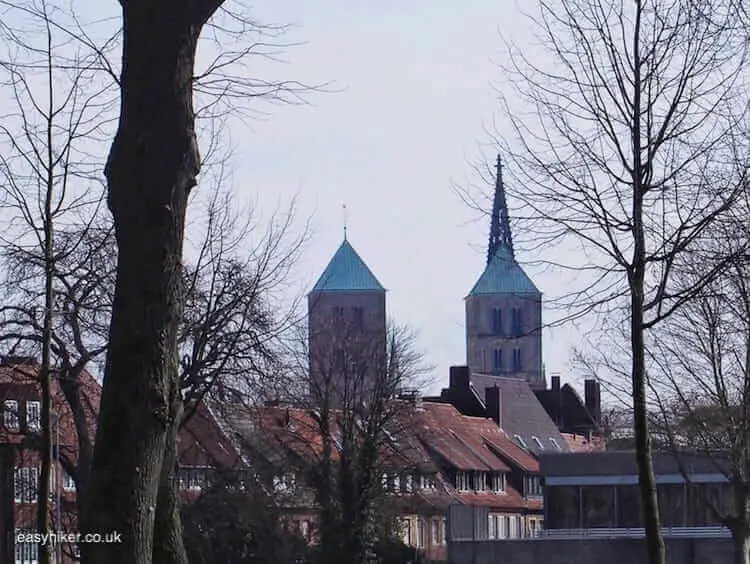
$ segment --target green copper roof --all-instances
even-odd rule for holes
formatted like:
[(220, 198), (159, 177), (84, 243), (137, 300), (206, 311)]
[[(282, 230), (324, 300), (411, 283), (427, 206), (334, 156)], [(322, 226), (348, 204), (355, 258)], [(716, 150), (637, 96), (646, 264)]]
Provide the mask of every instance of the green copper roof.
[(386, 291), (362, 259), (346, 239), (345, 239), (334, 255), (324, 271), (313, 288), (312, 292), (349, 291)]
[(469, 295), (506, 294), (531, 294), (540, 295), (539, 291), (531, 280), (517, 263), (507, 246), (502, 245), (497, 248), (495, 253), (471, 291)]

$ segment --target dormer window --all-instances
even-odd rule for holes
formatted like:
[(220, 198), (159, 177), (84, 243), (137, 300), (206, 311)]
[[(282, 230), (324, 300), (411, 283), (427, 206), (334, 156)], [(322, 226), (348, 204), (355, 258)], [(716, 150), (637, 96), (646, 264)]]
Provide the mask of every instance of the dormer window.
[(505, 474), (499, 473), (492, 476), (492, 491), (495, 493), (503, 493), (505, 490)]
[(7, 431), (19, 431), (18, 401), (14, 400), (4, 400), (4, 409), (3, 416), (4, 426)]
[(474, 490), (479, 492), (483, 492), (487, 490), (487, 472), (476, 472), (474, 475)]
[(435, 477), (432, 473), (427, 475), (420, 475), (420, 489), (427, 490), (434, 490), (436, 487), (436, 482)]
[(542, 496), (542, 491), (541, 478), (538, 476), (525, 475), (524, 478), (524, 482), (525, 496), (530, 497), (538, 497)]
[(562, 451), (562, 449), (558, 442), (553, 438), (550, 438), (549, 440), (556, 450), (557, 449), (558, 451)]
[(543, 444), (538, 437), (534, 436), (532, 436), (532, 439), (540, 450), (544, 450), (545, 448)]
[(459, 471), (456, 475), (456, 488), (458, 491), (465, 492), (470, 491), (470, 480), (468, 472)]
[(492, 309), (492, 333), (495, 335), (501, 335), (503, 327), (502, 324), (502, 309), (497, 307)]
[(286, 473), (281, 475), (273, 477), (273, 482), (274, 490), (278, 493), (293, 493), (295, 489), (296, 485), (296, 477), (294, 473)]
[(528, 446), (524, 439), (519, 435), (515, 433), (514, 437), (515, 441), (523, 448), (528, 450)]
[(41, 405), (39, 401), (26, 401), (26, 424), (29, 432), (39, 432), (41, 429)]
[(411, 474), (407, 474), (404, 481), (405, 489), (406, 493), (412, 493), (413, 491), (413, 477)]

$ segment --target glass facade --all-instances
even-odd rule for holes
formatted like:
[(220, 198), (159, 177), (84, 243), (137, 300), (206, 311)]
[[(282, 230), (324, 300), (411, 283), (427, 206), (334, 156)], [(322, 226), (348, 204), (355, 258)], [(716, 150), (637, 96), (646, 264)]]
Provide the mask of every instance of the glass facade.
[[(551, 529), (642, 528), (640, 494), (637, 484), (630, 485), (572, 486), (548, 486), (545, 498), (547, 526)], [(730, 508), (731, 498), (727, 484), (709, 483), (705, 484), (657, 484), (657, 493), (661, 520), (664, 527), (685, 526), (707, 526), (719, 524), (715, 515)]]

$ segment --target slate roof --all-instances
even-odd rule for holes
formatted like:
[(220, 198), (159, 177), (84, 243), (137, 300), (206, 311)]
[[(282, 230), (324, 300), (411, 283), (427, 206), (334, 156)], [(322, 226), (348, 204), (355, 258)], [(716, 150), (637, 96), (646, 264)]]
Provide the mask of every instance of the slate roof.
[(345, 239), (332, 258), (313, 288), (312, 292), (370, 292), (375, 291), (384, 292), (385, 290), (369, 268), (349, 242)]
[[(524, 379), (481, 374), (471, 374), (471, 383), (478, 391), (481, 398), (486, 401), (486, 389), (497, 386), (500, 390), (501, 396), (501, 426), (508, 437), (514, 440), (516, 435), (520, 436), (525, 444), (520, 445), (536, 454), (547, 453), (568, 452), (568, 447), (559, 430), (535, 395), (528, 383)], [(538, 438), (544, 448), (540, 448), (533, 437)], [(554, 440), (560, 450), (555, 445), (550, 439)]]
[(505, 294), (542, 296), (540, 292), (528, 276), (515, 260), (510, 250), (505, 245), (501, 244), (470, 292), (469, 296)]
[(563, 432), (576, 434), (592, 430), (597, 427), (593, 416), (586, 407), (584, 402), (572, 386), (566, 383), (558, 390), (551, 389), (535, 390), (535, 394), (553, 420)]

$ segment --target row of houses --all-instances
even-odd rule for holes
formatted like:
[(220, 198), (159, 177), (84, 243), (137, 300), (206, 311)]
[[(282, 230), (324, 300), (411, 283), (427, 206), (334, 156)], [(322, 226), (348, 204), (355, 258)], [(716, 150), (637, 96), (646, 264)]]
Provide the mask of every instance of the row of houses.
[[(489, 394), (489, 409), (483, 400), (470, 407), (448, 397), (466, 386), (466, 367), (453, 367), (450, 386), (443, 397), (421, 400), (414, 398), (393, 400), (400, 405), (387, 429), (382, 454), (382, 483), (402, 523), (402, 540), (436, 560), (446, 557), (446, 511), (452, 505), (487, 507), (492, 538), (516, 538), (537, 534), (544, 526), (542, 485), (538, 456), (540, 452), (570, 452), (572, 435), (561, 433), (539, 402), (523, 402), (518, 397), (534, 397), (526, 384), (515, 379), (497, 379)], [(237, 401), (214, 408), (203, 403), (179, 433), (179, 487), (186, 502), (194, 499), (210, 485), (217, 470), (250, 470), (270, 492), (285, 495), (283, 506), (285, 521), (313, 542), (317, 510), (312, 492), (304, 474), (305, 462), (319, 454), (320, 438), (314, 409), (279, 405), (247, 405)], [(4, 474), (0, 520), (4, 539), (14, 539), (14, 533), (35, 529), (39, 461), (40, 399), (37, 378), (39, 367), (32, 359), (4, 358), (0, 363), (0, 396), (4, 406), (0, 443)], [(53, 477), (53, 511), (58, 530), (76, 530), (76, 469), (79, 443), (74, 418), (56, 379), (53, 394), (53, 439), (57, 461)], [(79, 381), (85, 400), (88, 437), (93, 439), (101, 389), (99, 383), (84, 370)], [(2, 550), (15, 552), (15, 562), (34, 562), (37, 546), (8, 542)], [(60, 561), (73, 561), (73, 551)], [(578, 440), (588, 441), (591, 437), (579, 435)]]

